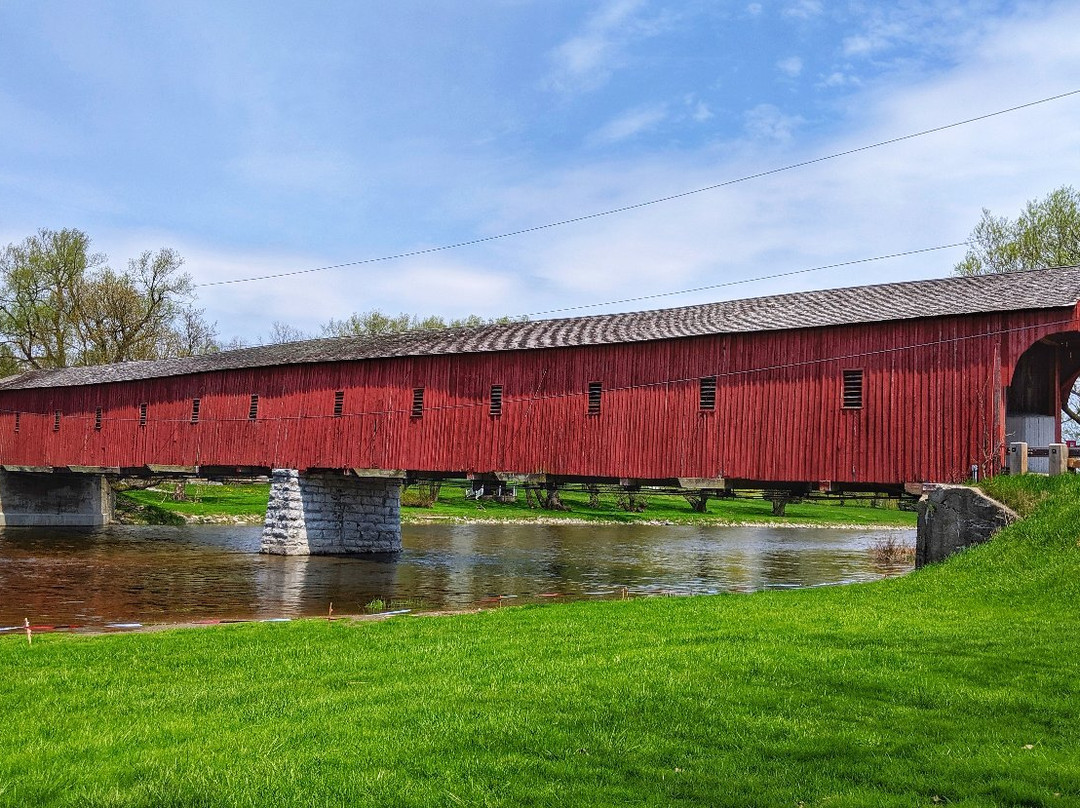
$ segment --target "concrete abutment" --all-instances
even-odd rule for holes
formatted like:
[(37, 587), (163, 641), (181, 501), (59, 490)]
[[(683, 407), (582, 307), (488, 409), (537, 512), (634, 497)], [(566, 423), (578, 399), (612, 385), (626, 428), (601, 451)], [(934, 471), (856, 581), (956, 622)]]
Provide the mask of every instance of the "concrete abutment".
[(339, 472), (300, 472), (289, 469), (275, 469), (272, 474), (269, 500), (260, 548), (263, 553), (287, 555), (353, 554), (399, 552), (401, 548), (400, 508), (401, 479), (381, 477), (359, 477)]
[(103, 475), (54, 472), (0, 471), (0, 527), (95, 527), (111, 523), (114, 509), (114, 496), (112, 487)]

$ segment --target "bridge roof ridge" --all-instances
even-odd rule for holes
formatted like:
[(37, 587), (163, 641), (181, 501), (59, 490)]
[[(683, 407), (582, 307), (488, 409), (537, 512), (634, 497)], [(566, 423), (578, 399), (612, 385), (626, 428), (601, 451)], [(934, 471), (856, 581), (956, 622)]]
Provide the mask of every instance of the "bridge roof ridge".
[(467, 328), (414, 331), (384, 335), (326, 338), (237, 349), (194, 357), (126, 362), (112, 365), (30, 371), (0, 380), (0, 390), (86, 385), (270, 366), (403, 357), (522, 350), (640, 342), (699, 336), (813, 328), (962, 315), (1072, 307), (1080, 300), (1080, 266), (1070, 266), (997, 275), (961, 276), (790, 293), (660, 309), (508, 323)]

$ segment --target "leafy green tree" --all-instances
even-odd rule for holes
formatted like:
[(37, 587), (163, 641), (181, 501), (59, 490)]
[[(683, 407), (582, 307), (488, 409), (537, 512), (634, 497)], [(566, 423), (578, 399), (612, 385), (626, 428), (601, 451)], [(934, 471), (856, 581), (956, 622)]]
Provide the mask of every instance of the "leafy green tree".
[(0, 255), (0, 369), (22, 370), (108, 363), (204, 353), (216, 349), (215, 328), (204, 320), (202, 311), (194, 307), (191, 276), (182, 270), (183, 259), (173, 250), (148, 251), (130, 261), (126, 272), (116, 272), (108, 266), (104, 255), (90, 253), (90, 237), (76, 229), (53, 230), (43, 229), (20, 244), (10, 244)]
[[(983, 209), (982, 218), (969, 237), (969, 248), (965, 258), (954, 267), (956, 274), (978, 275), (1080, 265), (1080, 192), (1070, 186), (1064, 186), (1053, 191), (1042, 199), (1029, 201), (1017, 219), (995, 216), (987, 209)], [(1080, 382), (1063, 405), (1063, 434), (1072, 439), (1080, 438)]]
[(65, 367), (73, 361), (78, 341), (76, 313), (86, 276), (104, 263), (104, 257), (89, 253), (90, 240), (83, 232), (68, 229), (53, 231), (43, 229), (20, 244), (7, 246), (0, 258), (0, 330), (4, 344), (20, 366), (31, 368)]
[(955, 272), (964, 275), (977, 275), (1076, 265), (1080, 262), (1080, 193), (1070, 186), (1063, 186), (1047, 195), (1044, 199), (1029, 201), (1017, 219), (995, 216), (987, 209), (983, 209), (982, 218), (969, 237), (969, 249), (964, 259), (955, 266)]

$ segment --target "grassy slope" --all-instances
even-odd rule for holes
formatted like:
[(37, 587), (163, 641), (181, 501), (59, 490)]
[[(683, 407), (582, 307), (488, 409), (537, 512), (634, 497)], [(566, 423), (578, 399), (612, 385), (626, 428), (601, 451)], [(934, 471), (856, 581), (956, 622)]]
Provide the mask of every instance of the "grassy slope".
[[(444, 485), (436, 506), (429, 508), (403, 507), (402, 516), (405, 521), (445, 518), (473, 520), (520, 520), (564, 518), (619, 522), (652, 520), (682, 523), (707, 521), (719, 523), (730, 522), (799, 523), (915, 526), (915, 514), (891, 508), (877, 508), (852, 500), (841, 506), (833, 502), (811, 501), (787, 505), (786, 516), (779, 518), (771, 516), (771, 503), (761, 499), (713, 500), (708, 504), (709, 514), (695, 514), (685, 500), (678, 496), (650, 496), (648, 509), (641, 513), (629, 513), (619, 508), (612, 493), (601, 495), (601, 507), (591, 510), (586, 504), (589, 495), (579, 491), (567, 491), (562, 498), (572, 509), (564, 512), (532, 509), (527, 506), (522, 492), (517, 503), (507, 504), (485, 502), (482, 507), (475, 502), (464, 498), (462, 490), (456, 486)], [(261, 515), (265, 513), (268, 496), (268, 485), (224, 486), (191, 485), (187, 487), (188, 502), (173, 502), (168, 494), (161, 491), (128, 491), (121, 496), (144, 506), (185, 515)]]
[(1051, 493), (1034, 516), (983, 545), (932, 569), (873, 584), (787, 592), (526, 607), (444, 618), (395, 618), (387, 622), (267, 624), (110, 637), (43, 636), (30, 647), (14, 636), (0, 639), (0, 804), (121, 806), (346, 805), (933, 805), (1080, 805), (1080, 546), (1080, 479), (996, 481), (995, 494), (1026, 507)]

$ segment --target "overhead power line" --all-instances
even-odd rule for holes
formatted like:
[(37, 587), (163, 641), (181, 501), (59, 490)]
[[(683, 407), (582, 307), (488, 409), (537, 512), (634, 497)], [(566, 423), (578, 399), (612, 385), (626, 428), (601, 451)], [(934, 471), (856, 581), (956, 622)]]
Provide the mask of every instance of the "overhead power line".
[(986, 120), (1080, 94), (1080, 88), (996, 111), (814, 158), (750, 174), (682, 192), (627, 205), (497, 234), (436, 246), (318, 267), (263, 275), (204, 282), (194, 285), (200, 288), (270, 280), (426, 255), (477, 245), (618, 214), (668, 202), (821, 163)]
[(521, 316), (527, 318), (627, 303), (677, 296), (727, 287), (792, 276), (824, 270), (856, 265), (878, 261), (967, 246), (969, 242), (956, 242), (950, 244), (914, 249), (906, 251), (795, 270), (729, 281), (682, 290), (664, 292), (610, 301), (578, 305), (530, 313)]
[[(762, 373), (775, 373), (833, 363), (865, 359), (915, 350), (932, 348), (1050, 328), (1073, 326), (1075, 319), (1066, 319), (1009, 327), (915, 342), (907, 342), (886, 347), (842, 352), (801, 360), (783, 360), (772, 363), (718, 371), (710, 374), (719, 379), (745, 377)], [(346, 413), (339, 416), (327, 412), (265, 417), (258, 418), (259, 422), (292, 422), (409, 414), (412, 408), (388, 406)], [(504, 404), (527, 404), (553, 400), (588, 397), (587, 389), (542, 393), (539, 386), (531, 393), (503, 397)], [(607, 387), (606, 393), (658, 388), (671, 385), (699, 382), (701, 375), (679, 375), (654, 380)], [(424, 413), (475, 409), (490, 406), (490, 401), (478, 399), (463, 402), (425, 406)], [(55, 418), (56, 410), (37, 411), (0, 408), (0, 415), (38, 416), (49, 419)], [(207, 417), (201, 415), (198, 423), (250, 422), (251, 416)], [(109, 423), (142, 422), (141, 416), (106, 416), (102, 419)], [(191, 424), (190, 415), (179, 418), (149, 418), (154, 423)], [(64, 414), (66, 418), (88, 421), (97, 417), (94, 412)]]

